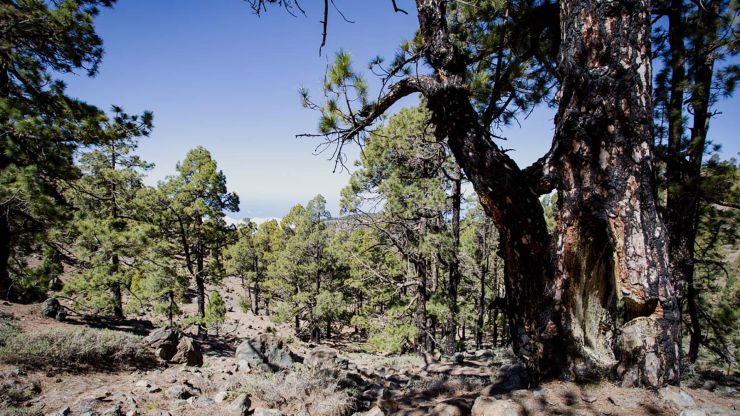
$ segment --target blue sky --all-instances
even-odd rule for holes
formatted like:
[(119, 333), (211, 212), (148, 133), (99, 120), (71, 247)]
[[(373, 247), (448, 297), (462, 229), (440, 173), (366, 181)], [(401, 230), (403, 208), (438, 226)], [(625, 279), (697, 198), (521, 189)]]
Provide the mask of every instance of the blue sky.
[[(64, 78), (70, 94), (102, 107), (117, 104), (133, 114), (147, 110), (154, 111), (155, 129), (150, 137), (142, 140), (139, 151), (143, 158), (157, 165), (148, 179), (151, 184), (174, 172), (175, 165), (191, 148), (202, 145), (210, 150), (227, 177), (229, 188), (240, 195), (241, 211), (233, 217), (281, 217), (296, 203), (305, 202), (318, 192), (324, 195), (333, 214), (338, 214), (339, 192), (348, 180), (348, 173), (332, 173), (333, 164), (325, 155), (313, 156), (316, 140), (294, 138), (296, 134), (316, 131), (317, 114), (301, 108), (297, 91), (302, 86), (319, 95), (325, 69), (336, 51), (343, 49), (351, 53), (356, 69), (363, 69), (375, 55), (390, 57), (401, 41), (412, 36), (417, 24), (416, 16), (393, 13), (389, 1), (337, 0), (337, 4), (352, 23), (347, 23), (336, 13), (331, 14), (327, 46), (320, 57), (317, 51), (321, 41), (320, 2), (308, 0), (301, 3), (307, 11), (307, 17), (294, 17), (275, 9), (259, 18), (253, 14), (247, 2), (238, 0), (119, 0), (115, 8), (102, 11), (96, 22), (97, 29), (104, 41), (105, 55), (98, 75), (94, 79), (79, 75)], [(520, 165), (530, 164), (548, 149), (552, 135), (552, 109), (540, 108), (518, 126), (509, 128), (504, 133), (509, 139), (503, 146), (515, 149), (511, 154)], [(723, 113), (711, 126), (712, 138), (723, 146), (725, 157), (737, 156), (740, 151), (735, 124), (740, 117), (740, 101), (734, 97), (718, 107)], [(411, 0), (399, 0), (399, 6), (414, 11)], [(351, 149), (350, 156), (357, 155), (357, 149)]]

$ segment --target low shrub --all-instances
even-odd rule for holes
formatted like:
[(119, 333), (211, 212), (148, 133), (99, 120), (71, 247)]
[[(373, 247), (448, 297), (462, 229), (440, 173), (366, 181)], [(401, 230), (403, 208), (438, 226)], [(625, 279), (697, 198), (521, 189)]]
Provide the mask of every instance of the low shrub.
[(9, 323), (2, 321), (0, 325), (0, 362), (34, 369), (47, 368), (111, 369), (134, 366), (149, 366), (155, 363), (153, 354), (144, 344), (140, 336), (104, 329), (78, 328), (47, 330), (30, 333), (19, 331)]
[(316, 415), (339, 416), (351, 414), (354, 408), (352, 399), (348, 393), (339, 389), (336, 381), (329, 375), (321, 371), (298, 368), (297, 370), (285, 373), (264, 373), (258, 372), (249, 374), (229, 391), (229, 397), (235, 397), (243, 393), (248, 394), (253, 401), (261, 402), (267, 407), (278, 408), (285, 413), (300, 416)]

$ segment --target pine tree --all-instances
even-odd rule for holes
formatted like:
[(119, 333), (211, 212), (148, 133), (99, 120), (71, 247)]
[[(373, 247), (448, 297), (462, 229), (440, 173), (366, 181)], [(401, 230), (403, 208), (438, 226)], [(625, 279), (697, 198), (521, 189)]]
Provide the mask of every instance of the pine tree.
[(195, 319), (198, 323), (198, 333), (202, 335), (202, 322), (205, 317), (205, 285), (207, 281), (216, 281), (224, 275), (223, 251), (231, 242), (235, 230), (224, 223), (225, 211), (238, 212), (239, 197), (235, 194), (227, 191), (226, 178), (222, 171), (218, 170), (216, 162), (205, 148), (199, 147), (190, 151), (182, 162), (177, 164), (177, 175), (169, 177), (155, 188), (142, 193), (142, 200), (147, 208), (148, 221), (156, 225), (160, 234), (165, 241), (163, 247), (170, 257), (175, 256), (184, 263), (182, 267), (195, 283), (197, 296), (198, 310)]
[(26, 290), (42, 294), (47, 289), (34, 279), (44, 270), (29, 270), (26, 259), (33, 252), (49, 253), (49, 259), (67, 256), (63, 247), (54, 243), (49, 234), (54, 227), (68, 219), (69, 210), (59, 191), (59, 182), (77, 179), (78, 172), (74, 165), (74, 153), (79, 145), (94, 143), (100, 138), (102, 111), (64, 95), (64, 83), (54, 80), (53, 74), (84, 72), (91, 76), (96, 73), (103, 53), (101, 40), (94, 30), (93, 21), (99, 6), (111, 6), (112, 0), (59, 1), (50, 3), (36, 0), (9, 0), (0, 4), (0, 19), (2, 27), (2, 45), (0, 49), (0, 129), (3, 139), (0, 143), (0, 298), (23, 297)]
[(133, 272), (142, 265), (142, 254), (148, 243), (148, 225), (137, 220), (136, 193), (143, 188), (143, 175), (151, 166), (132, 153), (136, 149), (138, 138), (149, 134), (152, 120), (150, 112), (139, 116), (128, 116), (119, 108), (114, 108), (115, 116), (106, 126), (101, 144), (84, 153), (78, 160), (83, 177), (68, 186), (65, 196), (76, 209), (71, 227), (77, 237), (74, 243), (76, 257), (82, 265), (81, 269), (65, 287), (65, 293), (79, 295), (75, 300), (75, 304), (97, 313), (110, 312), (120, 319), (124, 314), (122, 291), (128, 287)]

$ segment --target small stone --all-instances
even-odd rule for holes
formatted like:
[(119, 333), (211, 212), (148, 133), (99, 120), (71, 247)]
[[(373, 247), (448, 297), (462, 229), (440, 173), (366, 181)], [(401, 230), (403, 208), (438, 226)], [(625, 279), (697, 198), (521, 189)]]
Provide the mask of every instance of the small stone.
[(253, 411), (252, 416), (284, 416), (284, 415), (281, 411), (274, 409), (257, 408)]
[(471, 411), (471, 416), (520, 416), (524, 414), (521, 405), (511, 400), (498, 400), (493, 397), (480, 396), (475, 401)]
[(135, 387), (145, 388), (150, 386), (150, 382), (147, 380), (138, 380), (140, 381), (136, 382)]
[(246, 393), (242, 393), (234, 399), (228, 407), (228, 411), (233, 414), (240, 416), (245, 416), (249, 414), (249, 410), (251, 405), (251, 401)]
[(712, 380), (708, 380), (703, 383), (702, 388), (709, 391), (713, 391), (717, 388), (718, 384), (716, 381)]
[(465, 414), (464, 410), (457, 406), (453, 404), (447, 403), (440, 403), (433, 408), (430, 415), (437, 416), (462, 416)]
[(215, 395), (213, 399), (216, 403), (220, 403), (224, 401), (226, 398), (228, 394), (228, 392), (226, 391), (221, 391)]
[(373, 408), (365, 412), (358, 412), (353, 414), (352, 416), (385, 416), (385, 414), (381, 409), (377, 407), (373, 407)]

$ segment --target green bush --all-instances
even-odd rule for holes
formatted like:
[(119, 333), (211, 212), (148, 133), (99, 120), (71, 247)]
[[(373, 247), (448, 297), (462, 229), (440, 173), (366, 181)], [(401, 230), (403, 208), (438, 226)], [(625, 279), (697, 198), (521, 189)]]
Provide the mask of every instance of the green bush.
[(149, 366), (155, 363), (152, 352), (144, 344), (141, 337), (116, 331), (81, 328), (45, 330), (29, 333), (19, 331), (4, 319), (0, 324), (0, 335), (3, 339), (0, 343), (0, 362), (34, 369), (54, 367), (88, 369), (109, 369), (133, 366)]
[(248, 296), (240, 295), (238, 300), (239, 306), (241, 311), (246, 314), (251, 311), (251, 301)]
[(223, 299), (218, 291), (214, 290), (209, 297), (206, 307), (204, 320), (207, 327), (216, 329), (217, 333), (219, 328), (225, 320), (226, 316), (226, 307)]

